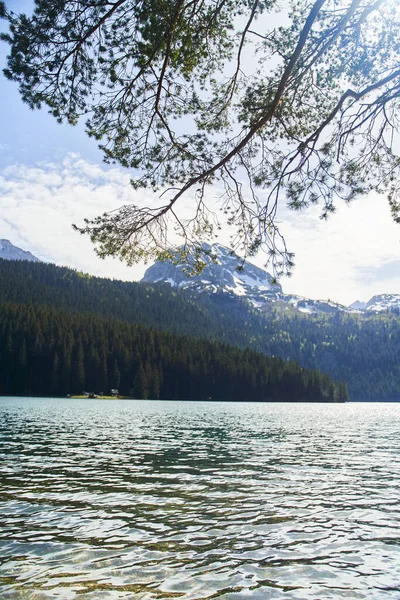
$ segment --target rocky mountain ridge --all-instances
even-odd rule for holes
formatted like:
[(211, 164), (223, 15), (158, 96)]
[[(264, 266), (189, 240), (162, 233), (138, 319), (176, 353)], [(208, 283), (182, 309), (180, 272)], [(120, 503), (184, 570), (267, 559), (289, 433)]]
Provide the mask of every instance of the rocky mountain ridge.
[[(203, 272), (199, 275), (188, 277), (183, 264), (176, 265), (169, 261), (155, 263), (147, 269), (141, 281), (145, 283), (166, 283), (172, 286), (195, 291), (201, 293), (215, 294), (219, 293), (241, 298), (249, 303), (256, 309), (262, 311), (273, 305), (279, 304), (282, 308), (310, 314), (343, 312), (359, 314), (368, 313), (379, 313), (387, 311), (400, 311), (400, 294), (383, 294), (374, 296), (367, 302), (357, 301), (348, 306), (329, 300), (315, 300), (292, 294), (285, 294), (280, 284), (274, 282), (273, 278), (266, 270), (241, 259), (227, 248), (219, 244), (204, 244), (205, 253), (204, 259), (207, 264)], [(24, 260), (34, 262), (41, 262), (35, 255), (14, 245), (8, 239), (0, 239), (0, 259), (11, 260)]]
[(25, 251), (13, 245), (9, 240), (5, 239), (0, 239), (0, 259), (11, 260), (24, 260), (32, 262), (40, 262), (40, 260), (36, 257), (29, 251)]
[(182, 263), (175, 264), (171, 261), (157, 262), (147, 269), (141, 281), (145, 283), (166, 283), (174, 287), (193, 290), (197, 292), (212, 294), (220, 293), (240, 297), (248, 302), (256, 309), (262, 311), (267, 309), (271, 305), (279, 303), (282, 308), (293, 309), (299, 312), (308, 314), (344, 312), (350, 313), (381, 312), (388, 310), (400, 309), (400, 294), (384, 294), (374, 297), (367, 303), (356, 301), (352, 305), (347, 306), (328, 300), (315, 300), (291, 294), (285, 294), (279, 284), (275, 283), (271, 275), (265, 270), (239, 258), (227, 248), (219, 244), (203, 244), (206, 266), (201, 274), (189, 277), (185, 272), (185, 267)]
[(197, 292), (205, 292), (212, 293), (223, 292), (235, 296), (244, 297), (256, 306), (260, 302), (270, 301), (282, 293), (282, 288), (278, 283), (274, 283), (273, 277), (266, 271), (250, 263), (246, 262), (243, 270), (240, 265), (240, 259), (227, 248), (217, 244), (209, 245), (204, 243), (203, 247), (207, 252), (202, 258), (207, 264), (200, 275), (188, 276), (185, 271), (185, 265), (181, 263), (176, 265), (171, 261), (157, 262), (147, 269), (145, 274), (141, 281), (145, 283), (167, 283), (174, 287), (178, 287), (182, 289), (191, 289)]
[(364, 309), (365, 311), (380, 312), (398, 310), (400, 310), (400, 294), (380, 294), (372, 297), (366, 304)]

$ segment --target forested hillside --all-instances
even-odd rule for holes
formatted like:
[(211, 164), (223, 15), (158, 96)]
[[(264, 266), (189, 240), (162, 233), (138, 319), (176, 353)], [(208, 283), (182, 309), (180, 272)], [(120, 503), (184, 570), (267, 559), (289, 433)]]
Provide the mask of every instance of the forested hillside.
[(115, 281), (87, 276), (69, 269), (46, 264), (0, 261), (0, 302), (15, 302), (49, 307), (82, 314), (103, 316), (196, 337), (205, 337), (230, 343), (243, 348), (251, 348), (265, 354), (298, 361), (301, 366), (318, 369), (331, 375), (335, 380), (347, 382), (351, 399), (364, 400), (396, 400), (400, 398), (400, 318), (394, 314), (370, 315), (345, 314), (305, 315), (274, 305), (264, 314), (254, 311), (246, 302), (223, 293), (209, 294), (196, 294), (187, 290), (177, 290), (162, 284), (153, 285)]
[(347, 399), (344, 384), (335, 385), (329, 376), (300, 368), (296, 363), (289, 363), (277, 358), (268, 358), (261, 354), (210, 341), (192, 339), (92, 315), (75, 315), (48, 308), (5, 303), (0, 306), (0, 394), (78, 394), (86, 390), (109, 393), (110, 388), (116, 388), (123, 394), (138, 398), (238, 400), (259, 401), (338, 401)]
[(372, 316), (342, 314), (330, 315), (304, 315), (292, 314), (274, 309), (266, 318), (267, 328), (264, 332), (263, 337), (265, 344), (262, 350), (267, 354), (271, 353), (284, 358), (298, 361), (303, 366), (319, 369), (330, 374), (335, 378), (344, 379), (348, 384), (350, 398), (357, 400), (400, 400), (400, 318), (390, 313)]
[(206, 295), (193, 294), (189, 291), (181, 290), (172, 290), (169, 285), (146, 285), (136, 282), (125, 282), (95, 277), (67, 268), (44, 263), (35, 264), (24, 261), (0, 260), (0, 302), (20, 302), (83, 313), (114, 317), (125, 321), (200, 337), (210, 337), (243, 346), (243, 333), (237, 329), (238, 318), (249, 330), (249, 338), (251, 332), (256, 335), (260, 321), (254, 320), (249, 310), (248, 320), (243, 319), (246, 307), (232, 301), (227, 310), (221, 310), (229, 299), (224, 296), (212, 303)]

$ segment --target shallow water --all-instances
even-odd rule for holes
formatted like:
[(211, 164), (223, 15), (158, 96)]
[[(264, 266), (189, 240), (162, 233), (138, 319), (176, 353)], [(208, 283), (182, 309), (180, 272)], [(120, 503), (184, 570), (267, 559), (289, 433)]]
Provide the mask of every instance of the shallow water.
[(0, 597), (6, 599), (147, 599), (172, 598), (193, 599), (217, 598), (238, 599), (400, 599), (400, 404), (350, 404), (342, 405), (201, 403), (0, 398), (1, 493), (0, 498)]

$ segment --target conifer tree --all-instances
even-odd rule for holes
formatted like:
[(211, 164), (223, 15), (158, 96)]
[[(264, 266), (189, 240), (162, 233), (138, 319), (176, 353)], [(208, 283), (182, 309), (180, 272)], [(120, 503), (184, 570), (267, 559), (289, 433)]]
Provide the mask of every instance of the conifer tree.
[[(127, 205), (87, 222), (78, 228), (96, 243), (99, 256), (114, 255), (133, 263), (148, 257), (164, 258), (170, 249), (167, 224), (171, 221), (187, 243), (181, 253), (188, 261), (191, 252), (195, 271), (203, 267), (200, 239), (213, 238), (224, 220), (237, 228), (232, 243), (251, 256), (262, 246), (278, 273), (293, 268), (293, 256), (287, 249), (277, 223), (278, 206), (284, 202), (295, 211), (319, 203), (322, 218), (328, 218), (341, 198), (348, 202), (372, 190), (387, 192), (394, 221), (400, 221), (398, 136), (400, 128), (397, 112), (400, 93), (399, 43), (400, 17), (397, 0), (319, 0), (282, 3), (277, 0), (194, 0), (190, 2), (150, 0), (143, 4), (131, 0), (55, 2), (35, 0), (33, 15), (17, 15), (0, 3), (0, 15), (8, 19), (9, 31), (1, 36), (11, 46), (5, 75), (18, 83), (22, 98), (33, 110), (44, 105), (57, 120), (75, 124), (84, 117), (88, 135), (98, 140), (106, 160), (136, 171), (133, 187), (164, 191), (157, 207)], [(208, 204), (207, 186), (219, 180), (219, 211)], [(185, 220), (179, 213), (179, 205), (186, 196), (193, 213)], [(253, 49), (253, 61), (244, 60), (244, 52)]]

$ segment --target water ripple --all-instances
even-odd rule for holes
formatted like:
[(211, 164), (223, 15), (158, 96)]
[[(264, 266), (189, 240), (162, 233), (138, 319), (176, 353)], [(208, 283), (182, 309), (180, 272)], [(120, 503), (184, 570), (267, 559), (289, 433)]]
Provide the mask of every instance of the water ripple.
[(0, 597), (5, 599), (129, 599), (145, 600), (175, 598), (195, 600), (216, 598), (239, 599), (400, 599), (400, 404), (306, 405), (100, 401), (4, 399), (0, 400), (1, 515), (0, 536)]

